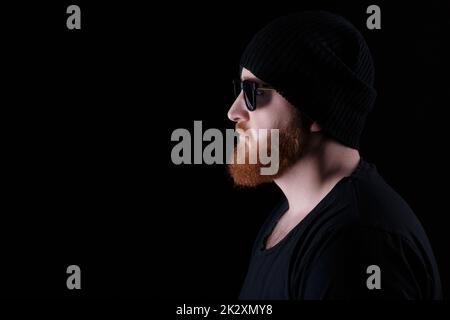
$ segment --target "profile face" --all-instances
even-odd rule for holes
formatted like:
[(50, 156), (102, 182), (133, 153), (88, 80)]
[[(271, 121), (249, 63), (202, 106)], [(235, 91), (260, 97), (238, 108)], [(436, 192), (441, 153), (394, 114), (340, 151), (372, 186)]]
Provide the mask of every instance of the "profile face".
[[(228, 112), (228, 118), (236, 124), (236, 130), (239, 134), (239, 141), (234, 151), (234, 157), (240, 148), (245, 148), (245, 163), (234, 163), (229, 166), (229, 171), (236, 185), (243, 186), (256, 186), (262, 183), (271, 182), (299, 159), (302, 149), (302, 141), (306, 138), (305, 130), (302, 130), (299, 111), (280, 94), (268, 84), (258, 78), (248, 69), (242, 68), (241, 81), (250, 81), (254, 86), (254, 97), (249, 97), (250, 93), (241, 90)], [(261, 169), (264, 165), (256, 155), (257, 161), (252, 163), (249, 159), (252, 151), (257, 152), (261, 146), (267, 146), (267, 153), (278, 152), (278, 169), (274, 174), (266, 175), (261, 175)], [(278, 141), (271, 139), (271, 129), (278, 129)], [(266, 131), (267, 135), (261, 134)]]

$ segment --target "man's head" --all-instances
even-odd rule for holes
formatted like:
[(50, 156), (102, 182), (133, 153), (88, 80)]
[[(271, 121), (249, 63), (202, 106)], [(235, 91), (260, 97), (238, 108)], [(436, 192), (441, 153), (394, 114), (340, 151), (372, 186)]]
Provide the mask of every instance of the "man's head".
[[(373, 85), (374, 75), (372, 59), (368, 48), (362, 36), (351, 23), (339, 16), (326, 12), (305, 12), (276, 19), (256, 34), (246, 48), (241, 58), (241, 80), (253, 80), (262, 89), (256, 96), (256, 110), (249, 108), (252, 102), (242, 91), (228, 112), (228, 116), (240, 129), (279, 129), (279, 146), (280, 168), (276, 176), (261, 176), (256, 169), (261, 165), (238, 164), (230, 166), (230, 172), (237, 184), (246, 185), (255, 185), (273, 180), (299, 159), (309, 138), (320, 135), (329, 137), (350, 148), (358, 149), (360, 136), (363, 129), (366, 117), (373, 105), (376, 95)], [(273, 90), (264, 90), (267, 86)]]

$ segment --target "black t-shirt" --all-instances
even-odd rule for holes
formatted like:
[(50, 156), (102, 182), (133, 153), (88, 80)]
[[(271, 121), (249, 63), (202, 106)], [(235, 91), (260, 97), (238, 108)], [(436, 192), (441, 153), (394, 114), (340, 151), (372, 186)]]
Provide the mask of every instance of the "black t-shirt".
[(243, 300), (284, 299), (441, 299), (441, 285), (436, 262), (428, 239), (420, 223), (408, 205), (383, 179), (378, 173), (374, 165), (362, 160), (351, 175), (340, 180), (334, 187), (302, 221), (293, 228), (284, 238), (271, 248), (265, 249), (266, 240), (271, 233), (277, 221), (289, 207), (286, 199), (276, 208), (263, 225), (254, 244), (250, 264), (239, 298)]

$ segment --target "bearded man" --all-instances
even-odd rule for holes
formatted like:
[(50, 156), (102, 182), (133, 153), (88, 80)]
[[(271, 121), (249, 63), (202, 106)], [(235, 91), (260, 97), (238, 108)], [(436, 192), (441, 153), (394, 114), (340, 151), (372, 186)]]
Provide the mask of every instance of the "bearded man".
[(441, 287), (437, 265), (425, 231), (409, 206), (382, 178), (374, 165), (361, 158), (359, 151), (360, 138), (367, 116), (374, 104), (375, 98), (373, 60), (362, 34), (349, 22), (342, 17), (331, 13), (321, 11), (296, 14), (277, 19), (257, 33), (245, 49), (240, 62), (241, 71), (237, 96), (227, 115), (243, 133), (238, 143), (248, 146), (261, 143), (259, 136), (245, 133), (261, 129), (279, 129), (279, 144), (275, 145), (270, 140), (269, 149), (279, 151), (279, 169), (274, 175), (261, 175), (262, 163), (231, 163), (228, 168), (236, 185), (254, 187), (262, 183), (273, 182), (281, 189), (285, 197), (269, 216), (263, 225), (255, 241), (247, 274), (240, 293), (240, 299), (393, 299), (441, 299)]

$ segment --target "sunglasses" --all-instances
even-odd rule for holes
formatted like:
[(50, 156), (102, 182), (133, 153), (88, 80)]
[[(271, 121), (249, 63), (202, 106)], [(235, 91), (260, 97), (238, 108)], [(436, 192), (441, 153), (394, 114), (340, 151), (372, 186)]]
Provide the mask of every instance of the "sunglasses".
[(256, 100), (257, 96), (264, 94), (260, 91), (267, 91), (275, 89), (267, 85), (258, 83), (254, 81), (248, 80), (242, 80), (238, 79), (233, 81), (233, 85), (235, 98), (239, 97), (241, 90), (243, 93), (246, 106), (249, 111), (254, 111), (256, 108)]

